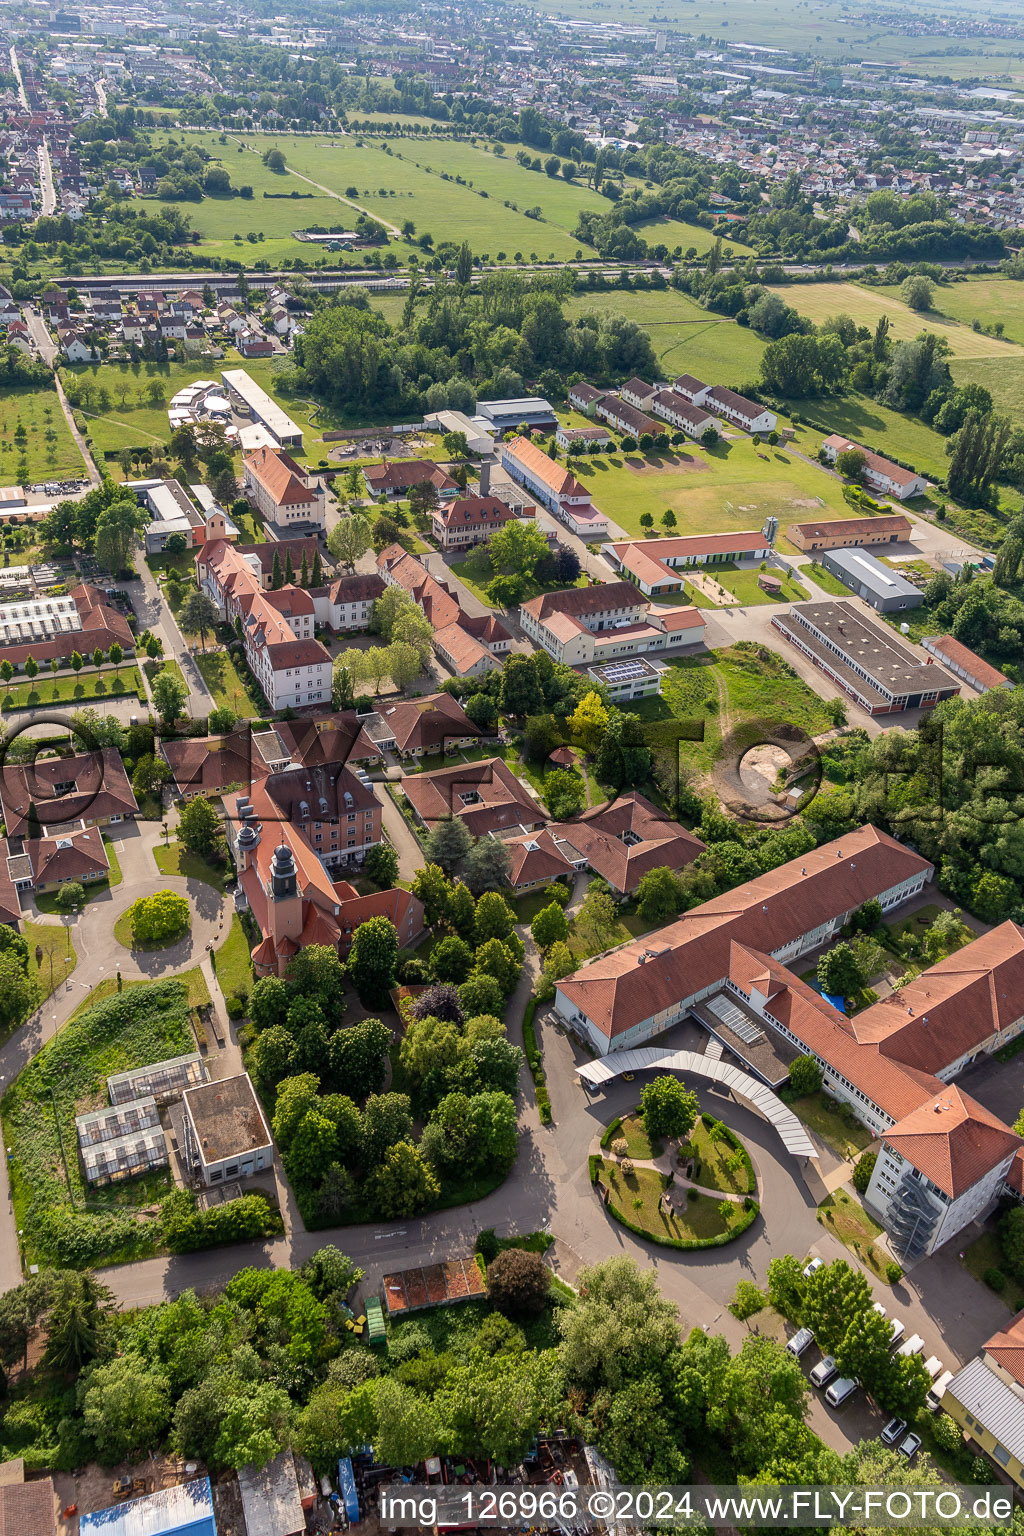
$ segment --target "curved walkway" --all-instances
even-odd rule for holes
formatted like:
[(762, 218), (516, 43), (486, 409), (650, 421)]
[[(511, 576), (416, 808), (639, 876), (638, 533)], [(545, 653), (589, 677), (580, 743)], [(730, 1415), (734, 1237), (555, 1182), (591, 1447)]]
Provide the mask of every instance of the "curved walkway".
[(622, 1052), (577, 1067), (577, 1075), (586, 1084), (599, 1087), (625, 1074), (657, 1069), (704, 1078), (727, 1088), (748, 1102), (768, 1119), (780, 1136), (787, 1151), (794, 1157), (817, 1159), (818, 1153), (799, 1120), (768, 1087), (723, 1059), (717, 1059), (690, 1051), (669, 1051), (652, 1046)]

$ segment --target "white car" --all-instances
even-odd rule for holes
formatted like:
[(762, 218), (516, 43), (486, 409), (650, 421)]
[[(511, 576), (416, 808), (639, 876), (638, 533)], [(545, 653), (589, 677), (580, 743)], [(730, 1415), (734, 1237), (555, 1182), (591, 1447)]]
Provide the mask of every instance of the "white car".
[(906, 1331), (904, 1323), (899, 1318), (893, 1318), (890, 1323), (890, 1348), (894, 1348), (900, 1341), (903, 1337)]
[(907, 1420), (898, 1417), (890, 1420), (883, 1429), (880, 1437), (883, 1444), (887, 1446), (894, 1446), (907, 1431)]
[(803, 1327), (787, 1341), (785, 1348), (790, 1353), (798, 1359), (814, 1342), (814, 1336), (811, 1329)]
[(838, 1372), (834, 1359), (830, 1356), (826, 1356), (809, 1372), (809, 1378), (814, 1387), (823, 1388), (837, 1376)]
[(923, 1352), (924, 1346), (924, 1342), (921, 1336), (915, 1333), (908, 1338), (900, 1347), (896, 1352), (898, 1356), (905, 1357), (910, 1357), (919, 1355)]
[(859, 1383), (853, 1378), (840, 1378), (832, 1382), (826, 1392), (826, 1401), (834, 1408), (842, 1407), (858, 1389)]
[(912, 1460), (921, 1446), (921, 1437), (915, 1433), (910, 1433), (902, 1442), (898, 1448), (898, 1453), (905, 1458), (908, 1462)]
[(809, 1278), (819, 1270), (824, 1267), (824, 1260), (820, 1257), (813, 1257), (802, 1271), (804, 1278)]
[(879, 1302), (875, 1302), (872, 1307), (871, 1310), (879, 1315), (884, 1320), (887, 1316), (887, 1311), (884, 1305)]
[(926, 1406), (931, 1413), (937, 1413), (940, 1409), (945, 1392), (953, 1378), (954, 1372), (947, 1370), (937, 1379), (927, 1393), (926, 1398)]

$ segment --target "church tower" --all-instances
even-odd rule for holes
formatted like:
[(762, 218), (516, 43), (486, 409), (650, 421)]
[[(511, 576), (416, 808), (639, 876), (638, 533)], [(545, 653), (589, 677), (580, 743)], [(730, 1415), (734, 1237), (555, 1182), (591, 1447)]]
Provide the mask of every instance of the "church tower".
[(302, 912), (303, 902), (298, 889), (296, 868), (293, 853), (286, 844), (282, 843), (275, 850), (271, 861), (268, 915), (268, 921), (275, 946), (279, 946), (283, 940), (288, 939), (297, 944), (302, 932), (303, 922)]

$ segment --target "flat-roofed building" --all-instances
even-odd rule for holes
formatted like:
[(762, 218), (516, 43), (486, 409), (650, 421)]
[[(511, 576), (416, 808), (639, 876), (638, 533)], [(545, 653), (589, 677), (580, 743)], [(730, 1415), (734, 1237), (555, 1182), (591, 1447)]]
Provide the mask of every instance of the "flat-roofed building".
[(910, 709), (928, 708), (961, 692), (957, 681), (941, 667), (922, 659), (919, 653), (893, 631), (877, 625), (847, 602), (821, 601), (793, 605), (787, 613), (774, 613), (771, 622), (773, 627), (829, 677), (850, 698), (870, 715), (895, 713)]
[(272, 1167), (274, 1154), (271, 1134), (258, 1099), (247, 1073), (211, 1082), (185, 1090), (183, 1096), (184, 1157), (190, 1168), (206, 1186), (249, 1176)]
[(587, 668), (588, 675), (607, 689), (611, 702), (619, 704), (640, 698), (658, 696), (661, 692), (662, 669), (654, 666), (640, 655), (624, 660), (594, 664)]
[(867, 550), (842, 548), (821, 552), (821, 563), (823, 568), (836, 577), (877, 611), (884, 614), (915, 608), (924, 601), (923, 592), (895, 570), (885, 565)]
[(541, 397), (526, 397), (510, 400), (477, 401), (477, 416), (485, 425), (487, 430), (496, 433), (516, 430), (521, 424), (533, 428), (554, 428), (557, 423), (557, 417), (549, 402)]
[(302, 430), (272, 398), (268, 393), (259, 386), (245, 370), (239, 369), (222, 370), (221, 377), (229, 392), (229, 401), (233, 395), (235, 400), (254, 421), (265, 428), (280, 446), (302, 448)]
[(802, 552), (815, 554), (825, 550), (845, 548), (870, 548), (910, 541), (913, 524), (904, 514), (893, 514), (857, 518), (811, 521), (789, 525), (786, 532), (791, 542)]

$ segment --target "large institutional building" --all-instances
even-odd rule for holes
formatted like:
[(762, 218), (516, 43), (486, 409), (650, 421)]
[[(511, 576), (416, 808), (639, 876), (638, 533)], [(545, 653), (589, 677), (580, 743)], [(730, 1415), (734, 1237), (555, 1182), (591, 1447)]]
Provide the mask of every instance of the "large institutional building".
[(1006, 1044), (1024, 1029), (1024, 929), (1007, 922), (928, 970), (896, 994), (848, 1018), (789, 969), (796, 959), (831, 941), (858, 906), (877, 899), (886, 913), (922, 891), (934, 871), (925, 858), (868, 825), (697, 907), (674, 924), (595, 959), (558, 983), (555, 1006), (565, 1022), (601, 1054), (641, 1044), (692, 1013), (756, 1076), (773, 1085), (785, 1079), (794, 1054), (809, 1054), (817, 1060), (826, 1092), (846, 1103), (883, 1144), (865, 1199), (884, 1222), (896, 1250), (907, 1263), (931, 1252), (987, 1209), (1005, 1187), (1012, 1188), (1024, 1154), (1020, 1137), (950, 1082), (972, 1061)]

